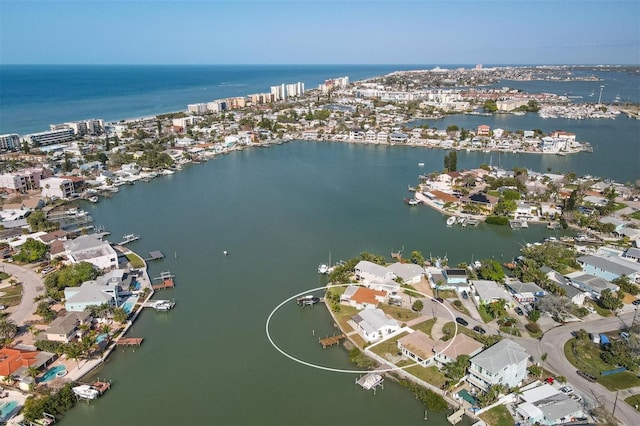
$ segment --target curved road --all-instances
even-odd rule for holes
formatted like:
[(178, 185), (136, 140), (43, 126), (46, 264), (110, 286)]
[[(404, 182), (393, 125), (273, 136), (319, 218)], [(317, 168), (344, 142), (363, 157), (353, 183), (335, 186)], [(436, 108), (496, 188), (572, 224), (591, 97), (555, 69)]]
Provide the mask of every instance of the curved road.
[(21, 302), (13, 312), (8, 317), (19, 326), (23, 326), (28, 318), (33, 314), (36, 308), (36, 302), (34, 302), (34, 298), (39, 295), (44, 293), (45, 288), (41, 276), (30, 268), (16, 265), (12, 263), (0, 262), (0, 267), (7, 273), (11, 275), (18, 281), (22, 283), (23, 293)]
[[(571, 333), (580, 329), (584, 329), (591, 333), (598, 333), (621, 329), (630, 324), (633, 318), (634, 312), (592, 321), (567, 324), (551, 329), (544, 334), (541, 340), (526, 338), (512, 338), (526, 349), (538, 361), (543, 353), (548, 354), (544, 367), (566, 377), (571, 386), (587, 400), (592, 402), (597, 400), (604, 404), (607, 410), (613, 410), (616, 394), (598, 383), (591, 383), (576, 374), (577, 369), (564, 356), (564, 344), (573, 337)], [(620, 391), (619, 397), (616, 406), (615, 416), (625, 425), (632, 426), (640, 424), (640, 414), (623, 400), (628, 396), (624, 391)]]
[[(540, 362), (542, 354), (547, 353), (547, 358), (544, 364), (545, 368), (566, 377), (571, 386), (588, 401), (593, 402), (597, 400), (603, 403), (608, 410), (612, 412), (616, 397), (616, 393), (597, 383), (591, 383), (576, 374), (577, 369), (564, 357), (564, 346), (567, 341), (572, 338), (572, 332), (583, 329), (591, 333), (598, 333), (621, 329), (630, 325), (634, 315), (633, 311), (627, 313), (591, 321), (571, 323), (555, 327), (547, 331), (540, 340), (531, 338), (510, 336), (505, 336), (515, 341), (527, 350), (536, 362)], [(630, 395), (624, 390), (619, 392), (615, 415), (623, 424), (630, 426), (640, 425), (640, 414), (623, 400)], [(422, 314), (428, 316), (434, 315), (442, 318), (446, 321), (451, 321), (449, 314), (438, 303), (426, 302)], [(488, 334), (495, 334), (499, 332), (493, 327), (450, 308), (455, 315), (466, 319), (469, 323), (468, 328), (479, 325), (485, 329)]]

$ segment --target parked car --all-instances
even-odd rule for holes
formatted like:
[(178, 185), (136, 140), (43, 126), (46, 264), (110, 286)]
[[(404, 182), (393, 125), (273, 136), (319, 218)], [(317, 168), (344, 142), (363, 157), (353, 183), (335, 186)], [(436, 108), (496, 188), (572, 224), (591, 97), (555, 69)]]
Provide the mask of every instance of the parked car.
[(468, 299), (468, 294), (466, 290), (463, 290), (462, 293), (462, 298), (464, 299)]
[(633, 301), (632, 304), (637, 306), (640, 305), (640, 299), (637, 299)]
[(0, 305), (0, 310), (3, 310), (7, 308), (6, 305)]
[(625, 340), (629, 340), (630, 336), (631, 335), (627, 332), (621, 332), (620, 334), (621, 338)]
[(560, 387), (560, 391), (564, 393), (565, 394), (569, 394), (573, 393), (573, 389), (569, 386), (565, 386), (561, 388)]
[(518, 305), (516, 308), (515, 306), (515, 311), (517, 314), (518, 315), (523, 316), (524, 314), (523, 310)]
[(591, 374), (585, 371), (581, 370), (577, 370), (576, 373), (583, 378), (591, 382), (596, 382), (597, 380), (597, 378)]
[(435, 301), (442, 303), (444, 302), (444, 299), (440, 297), (436, 297), (432, 299), (435, 303)]
[(468, 320), (467, 322), (464, 318), (458, 317), (455, 318), (456, 322), (464, 326), (467, 326), (468, 324)]
[(555, 380), (553, 377), (547, 377), (545, 380), (545, 382), (549, 384), (553, 384)]
[(473, 327), (473, 330), (481, 334), (486, 334), (486, 330), (481, 327), (477, 325)]

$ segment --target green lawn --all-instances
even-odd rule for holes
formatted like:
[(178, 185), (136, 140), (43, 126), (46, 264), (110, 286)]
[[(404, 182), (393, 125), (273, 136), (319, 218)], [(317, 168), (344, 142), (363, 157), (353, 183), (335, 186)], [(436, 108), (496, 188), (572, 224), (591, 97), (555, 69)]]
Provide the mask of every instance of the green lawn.
[(514, 327), (503, 326), (499, 328), (501, 332), (507, 335), (511, 335), (520, 337), (521, 335), (520, 331), (515, 327)]
[(434, 324), (435, 324), (436, 320), (432, 318), (410, 327), (415, 330), (419, 330), (430, 336), (431, 336), (431, 332)]
[(484, 306), (485, 305), (480, 305), (478, 309), (478, 311), (482, 319), (485, 323), (488, 323), (492, 321), (494, 319), (493, 318), (486, 310)]
[(437, 292), (437, 296), (442, 298), (445, 299), (451, 299), (458, 298), (457, 293), (455, 290), (438, 290)]
[(624, 389), (631, 387), (640, 386), (640, 379), (633, 373), (628, 371), (601, 377), (600, 372), (615, 369), (616, 367), (604, 362), (600, 357), (600, 348), (598, 344), (588, 341), (578, 341), (575, 339), (571, 339), (565, 344), (564, 351), (565, 357), (574, 367), (588, 372), (592, 374), (596, 377), (598, 382), (612, 391)]
[(468, 311), (464, 305), (460, 305), (460, 307), (457, 306), (453, 303), (451, 303), (451, 307), (457, 311), (463, 313), (468, 316), (471, 316), (470, 312)]
[(615, 202), (614, 205), (614, 211), (617, 211), (622, 209), (626, 207), (627, 207), (627, 205), (623, 203)]
[(380, 356), (385, 357), (385, 354), (388, 353), (393, 355), (397, 355), (400, 351), (397, 345), (397, 341), (401, 338), (409, 334), (408, 332), (404, 332), (396, 336), (391, 339), (387, 340), (370, 347), (371, 351), (375, 353)]
[(624, 371), (624, 372), (613, 374), (606, 376), (598, 376), (598, 382), (610, 390), (613, 391), (625, 389), (632, 387), (640, 386), (640, 379), (633, 373), (628, 371)]
[[(404, 370), (416, 377), (439, 388), (446, 384), (447, 380), (446, 376), (434, 365), (427, 367), (427, 368), (417, 365), (406, 368)], [(413, 364), (415, 362), (412, 360), (404, 360), (397, 364), (400, 367)]]
[(339, 305), (341, 311), (333, 313), (336, 319), (341, 330), (346, 333), (353, 331), (353, 329), (347, 322), (353, 316), (360, 311), (356, 308), (351, 306)]
[(640, 210), (635, 212), (634, 212), (628, 216), (630, 217), (637, 220), (640, 220)]
[(14, 306), (20, 304), (22, 297), (22, 284), (18, 284), (0, 289), (0, 292), (4, 293), (0, 299), (0, 304), (7, 306)]
[(633, 407), (638, 411), (640, 411), (640, 394), (635, 394), (625, 399), (625, 403), (626, 402)]
[(128, 253), (125, 255), (132, 267), (133, 268), (143, 268), (145, 265), (143, 260), (138, 256), (134, 253)]
[(405, 322), (419, 317), (420, 313), (415, 312), (409, 309), (403, 308), (402, 307), (383, 304), (379, 304), (379, 308), (383, 310), (384, 312), (400, 322)]
[(499, 405), (478, 416), (490, 426), (513, 426), (514, 421), (507, 408), (503, 405)]
[(610, 310), (600, 307), (597, 303), (590, 301), (588, 302), (596, 311), (600, 316), (607, 317), (612, 315), (612, 313)]

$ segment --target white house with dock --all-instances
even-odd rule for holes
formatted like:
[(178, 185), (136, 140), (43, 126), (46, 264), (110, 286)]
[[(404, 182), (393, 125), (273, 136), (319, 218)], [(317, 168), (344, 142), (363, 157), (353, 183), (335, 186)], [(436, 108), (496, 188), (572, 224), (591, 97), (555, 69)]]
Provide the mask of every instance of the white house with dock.
[(497, 384), (503, 384), (509, 387), (515, 387), (520, 385), (527, 375), (527, 363), (530, 356), (523, 347), (513, 341), (508, 339), (504, 339), (471, 358), (467, 379), (468, 382), (486, 392), (490, 386)]
[(368, 342), (374, 342), (398, 331), (401, 328), (396, 320), (387, 316), (381, 309), (377, 308), (373, 309), (365, 309), (352, 317), (350, 321), (356, 331)]

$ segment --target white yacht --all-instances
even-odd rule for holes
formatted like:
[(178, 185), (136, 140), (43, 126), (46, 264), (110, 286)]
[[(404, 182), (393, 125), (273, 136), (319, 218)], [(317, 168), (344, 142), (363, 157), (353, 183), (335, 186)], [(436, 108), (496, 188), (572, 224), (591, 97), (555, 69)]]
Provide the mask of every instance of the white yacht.
[(82, 385), (71, 388), (74, 394), (81, 398), (88, 399), (95, 399), (101, 394), (98, 390), (89, 385)]

